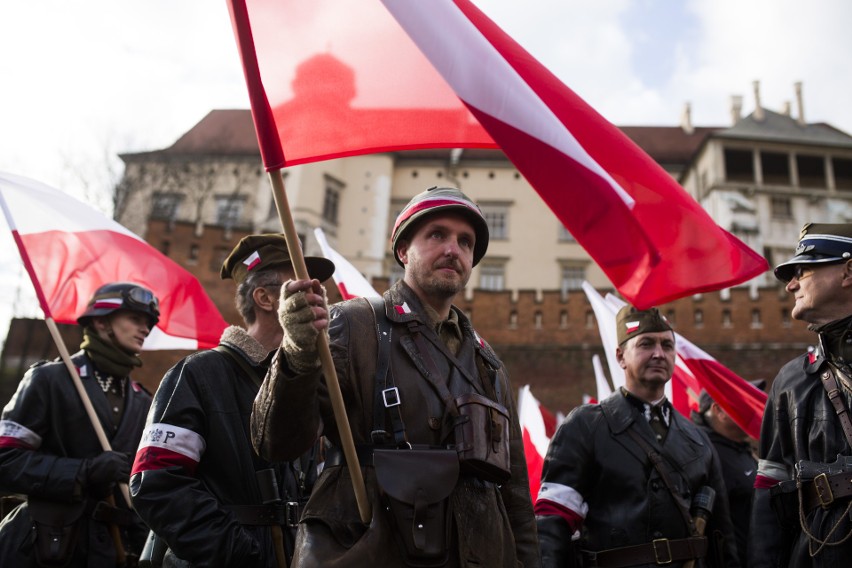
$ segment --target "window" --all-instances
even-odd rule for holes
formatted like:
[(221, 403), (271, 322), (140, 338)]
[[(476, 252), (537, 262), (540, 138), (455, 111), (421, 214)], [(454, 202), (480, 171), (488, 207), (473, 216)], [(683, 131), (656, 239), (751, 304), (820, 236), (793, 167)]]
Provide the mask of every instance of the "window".
[(789, 220), (793, 219), (792, 201), (790, 197), (777, 196), (773, 196), (770, 203), (771, 207), (771, 215), (773, 219), (785, 220)]
[(328, 222), (336, 225), (338, 222), (339, 208), (342, 189), (345, 187), (343, 183), (326, 175), (325, 178), (325, 190), (322, 214), (323, 219)]
[(732, 317), (730, 309), (725, 309), (722, 313), (722, 326), (725, 328), (732, 328)]
[(219, 273), (223, 264), (230, 253), (231, 249), (227, 247), (220, 246), (216, 246), (211, 257), (209, 268), (211, 272)]
[(191, 244), (190, 246), (187, 260), (188, 264), (194, 265), (197, 264), (198, 259), (200, 250), (199, 244)]
[(789, 158), (788, 154), (772, 152), (761, 152), (761, 165), (764, 185), (791, 185), (789, 166)]
[(517, 324), (518, 316), (517, 311), (512, 311), (510, 312), (509, 321), (509, 328), (512, 329), (517, 329)]
[(567, 310), (560, 310), (560, 321), (559, 325), (560, 329), (566, 329), (569, 324), (569, 314)]
[(852, 159), (836, 158), (832, 160), (835, 182), (835, 187), (839, 190), (852, 190)]
[(819, 156), (797, 155), (796, 160), (800, 187), (807, 187), (823, 189), (827, 187), (825, 171), (825, 160)]
[(494, 205), (482, 205), (481, 209), (489, 230), (490, 240), (503, 240), (508, 239), (508, 224), (509, 210), (508, 205), (503, 205), (498, 204)]
[(694, 312), (694, 325), (697, 329), (703, 327), (704, 321), (704, 315), (702, 309), (696, 309)]
[(157, 192), (152, 195), (152, 204), (151, 219), (171, 221), (176, 219), (177, 211), (178, 207), (183, 196), (178, 194), (170, 193), (161, 193)]
[(543, 317), (541, 311), (536, 311), (534, 314), (534, 328), (537, 329), (542, 329), (542, 321)]
[(216, 224), (228, 228), (234, 227), (238, 225), (243, 211), (245, 199), (243, 196), (238, 196), (230, 195), (228, 196), (220, 196), (216, 197)]
[(666, 315), (666, 319), (672, 327), (676, 327), (676, 319), (675, 315), (676, 313), (674, 309), (668, 309)]
[(751, 327), (756, 329), (762, 327), (761, 313), (759, 309), (756, 308), (752, 310), (751, 319)]
[(169, 240), (164, 240), (161, 244), (160, 251), (163, 255), (168, 256), (170, 251), (170, 248), (171, 244)]
[(558, 242), (576, 242), (576, 240), (570, 232), (560, 223), (558, 231)]
[(480, 283), (479, 287), (484, 290), (500, 291), (504, 289), (505, 281), (505, 266), (501, 264), (484, 264), (480, 266)]
[(738, 181), (754, 183), (754, 166), (752, 152), (749, 150), (737, 150), (724, 148), (725, 175), (727, 181)]
[(582, 289), (582, 284), (585, 279), (585, 264), (580, 265), (574, 264), (562, 265), (561, 272), (561, 276), (560, 289), (563, 296), (567, 295), (569, 291)]

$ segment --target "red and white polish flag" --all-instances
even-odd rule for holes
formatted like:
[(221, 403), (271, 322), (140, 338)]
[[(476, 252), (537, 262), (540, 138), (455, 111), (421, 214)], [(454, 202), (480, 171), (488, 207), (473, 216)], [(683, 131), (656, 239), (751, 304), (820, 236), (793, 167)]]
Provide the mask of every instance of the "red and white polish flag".
[(214, 347), (227, 324), (197, 279), (190, 273), (124, 227), (87, 205), (58, 190), (32, 179), (0, 172), (0, 204), (33, 284), (41, 307), (46, 317), (52, 317), (57, 323), (74, 324), (96, 289), (106, 283), (124, 281), (137, 283), (152, 290), (159, 300), (161, 314), (159, 322), (145, 341), (143, 349), (196, 349)]
[(550, 441), (558, 426), (556, 417), (532, 395), (528, 384), (520, 389), (518, 400), (518, 407), (519, 421), (522, 433), (525, 454), (532, 502), (535, 502), (539, 492), (543, 464)]
[(314, 233), (323, 255), (334, 263), (335, 267), (333, 278), (344, 300), (359, 297), (377, 297), (381, 296), (358, 270), (347, 260), (329, 245), (325, 234), (321, 228), (315, 228)]
[(769, 269), (766, 260), (719, 226), (656, 162), (561, 82), (467, 0), (383, 0), (385, 11), (377, 0), (228, 0), (246, 78), (263, 161), (267, 169), (359, 154), (422, 148), (500, 147), (624, 297), (640, 309), (699, 292), (720, 289), (749, 279)]

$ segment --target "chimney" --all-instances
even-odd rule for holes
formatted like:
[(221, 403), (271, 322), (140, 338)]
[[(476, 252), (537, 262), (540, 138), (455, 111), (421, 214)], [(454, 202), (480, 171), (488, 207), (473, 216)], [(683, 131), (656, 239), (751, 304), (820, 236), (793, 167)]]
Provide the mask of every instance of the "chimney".
[(691, 116), (691, 105), (689, 102), (685, 102), (681, 117), (681, 128), (685, 134), (690, 135), (694, 133), (694, 127), (692, 123)]
[(803, 85), (801, 81), (796, 81), (794, 85), (796, 97), (797, 111), (797, 123), (802, 126), (805, 126), (806, 124), (804, 113), (804, 107), (802, 91), (802, 85)]
[(764, 110), (761, 104), (760, 95), (760, 82), (757, 80), (753, 81), (753, 86), (755, 101), (755, 109), (753, 113), (753, 117), (755, 121), (762, 121), (765, 119), (765, 115)]
[(740, 121), (742, 117), (742, 113), (743, 97), (739, 95), (732, 95), (730, 99), (731, 107), (731, 111), (732, 125), (736, 125)]
[(782, 107), (781, 114), (788, 117), (791, 117), (791, 102), (789, 101), (784, 101)]

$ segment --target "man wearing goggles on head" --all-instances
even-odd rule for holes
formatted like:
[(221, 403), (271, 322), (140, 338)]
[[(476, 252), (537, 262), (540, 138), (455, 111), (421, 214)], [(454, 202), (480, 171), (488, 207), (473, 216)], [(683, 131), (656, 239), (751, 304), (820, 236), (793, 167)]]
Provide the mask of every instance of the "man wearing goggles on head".
[[(129, 563), (139, 556), (146, 534), (145, 526), (116, 489), (119, 483), (128, 483), (132, 453), (138, 445), (152, 397), (139, 384), (129, 379), (130, 370), (143, 364), (138, 356), (144, 341), (159, 319), (158, 300), (150, 290), (136, 284), (119, 282), (105, 285), (97, 289), (78, 321), (83, 328), (81, 351), (71, 357), (87, 395), (100, 419), (112, 450), (104, 453), (63, 361), (35, 363), (27, 372), (0, 418), (0, 487), (27, 496), (27, 502), (17, 507), (0, 524), (0, 566), (90, 566), (116, 567), (116, 544), (109, 532), (116, 525)], [(107, 504), (110, 494), (117, 505)]]

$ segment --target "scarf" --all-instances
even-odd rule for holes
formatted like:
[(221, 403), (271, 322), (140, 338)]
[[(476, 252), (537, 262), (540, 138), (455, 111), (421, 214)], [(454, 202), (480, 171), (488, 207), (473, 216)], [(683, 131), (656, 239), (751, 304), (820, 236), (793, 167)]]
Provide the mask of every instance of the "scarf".
[(87, 326), (83, 330), (84, 338), (81, 347), (97, 368), (113, 377), (120, 378), (128, 376), (133, 368), (141, 366), (143, 361), (137, 356), (126, 353), (110, 341), (106, 341), (91, 328)]

